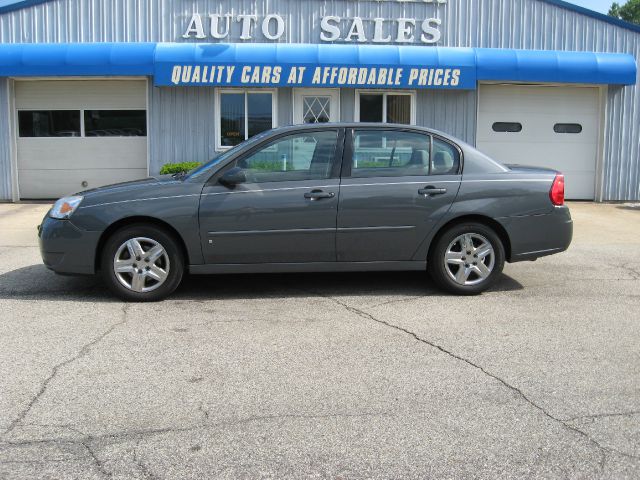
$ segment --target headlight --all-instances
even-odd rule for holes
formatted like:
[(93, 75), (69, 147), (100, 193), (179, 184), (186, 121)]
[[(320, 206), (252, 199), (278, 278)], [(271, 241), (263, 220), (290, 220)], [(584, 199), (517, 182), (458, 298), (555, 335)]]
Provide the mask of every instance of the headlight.
[(67, 219), (76, 211), (83, 199), (83, 196), (72, 196), (68, 197), (64, 197), (57, 201), (49, 213), (50, 217), (57, 219)]

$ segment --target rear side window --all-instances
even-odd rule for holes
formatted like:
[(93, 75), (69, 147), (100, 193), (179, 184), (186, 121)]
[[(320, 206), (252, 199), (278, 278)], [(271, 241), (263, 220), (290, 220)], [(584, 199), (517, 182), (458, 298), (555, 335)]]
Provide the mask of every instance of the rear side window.
[(433, 151), (431, 163), (431, 175), (454, 175), (458, 173), (460, 166), (460, 152), (452, 145), (436, 138), (433, 139)]
[(429, 135), (412, 132), (407, 132), (391, 130), (354, 130), (354, 148), (352, 160), (352, 171), (351, 176), (355, 178), (381, 177), (424, 176), (429, 174), (429, 165), (431, 142)]
[(495, 122), (492, 126), (493, 132), (506, 133), (518, 133), (522, 131), (523, 127), (521, 123), (515, 122)]

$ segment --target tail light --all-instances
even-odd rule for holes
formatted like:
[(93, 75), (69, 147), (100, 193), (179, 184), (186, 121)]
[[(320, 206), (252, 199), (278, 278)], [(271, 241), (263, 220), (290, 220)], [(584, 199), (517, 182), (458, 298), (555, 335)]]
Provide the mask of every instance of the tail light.
[(565, 197), (565, 183), (563, 174), (557, 174), (554, 180), (549, 194), (551, 202), (556, 206), (560, 206), (564, 205)]

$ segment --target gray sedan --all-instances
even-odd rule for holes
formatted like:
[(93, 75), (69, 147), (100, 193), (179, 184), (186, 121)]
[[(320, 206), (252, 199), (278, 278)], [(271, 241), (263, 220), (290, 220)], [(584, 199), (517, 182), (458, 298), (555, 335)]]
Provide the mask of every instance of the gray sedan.
[(463, 142), (442, 133), (418, 127), (374, 124), (328, 124), (286, 127), (259, 134), (192, 172), (171, 176), (160, 176), (95, 189), (60, 199), (45, 217), (39, 230), (41, 252), (45, 266), (61, 274), (101, 274), (107, 286), (120, 298), (130, 301), (155, 301), (166, 297), (178, 287), (185, 272), (193, 274), (218, 274), (263, 272), (327, 272), (413, 270), (427, 271), (438, 286), (454, 294), (477, 294), (487, 289), (503, 271), (504, 262), (531, 260), (566, 250), (572, 239), (572, 219), (564, 201), (564, 177), (556, 171), (501, 165)]

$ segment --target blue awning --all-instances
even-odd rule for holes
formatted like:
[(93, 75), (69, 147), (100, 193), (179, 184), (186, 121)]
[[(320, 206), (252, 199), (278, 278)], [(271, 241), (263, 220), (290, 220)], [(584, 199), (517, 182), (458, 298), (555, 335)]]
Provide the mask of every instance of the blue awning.
[(184, 43), (95, 43), (91, 44), (0, 44), (0, 76), (24, 77), (71, 76), (153, 76), (155, 85), (253, 86), (294, 87), (302, 86), (370, 88), (430, 88), (475, 89), (478, 81), (631, 85), (636, 83), (637, 69), (635, 58), (629, 54), (535, 50), (428, 47), (423, 46), (308, 44), (206, 44)]

